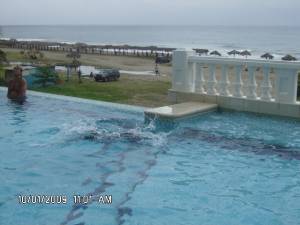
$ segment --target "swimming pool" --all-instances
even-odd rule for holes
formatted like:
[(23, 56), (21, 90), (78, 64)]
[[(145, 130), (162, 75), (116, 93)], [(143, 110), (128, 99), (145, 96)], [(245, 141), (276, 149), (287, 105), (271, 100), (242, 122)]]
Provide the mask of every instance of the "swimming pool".
[[(105, 103), (94, 104), (88, 101), (77, 101), (30, 95), (28, 102), (23, 105), (17, 105), (6, 100), (4, 91), (0, 91), (0, 225), (51, 225), (55, 224), (90, 225), (112, 225), (117, 224), (136, 225), (225, 224), (275, 224), (300, 224), (300, 122), (295, 120), (234, 112), (216, 112), (179, 122), (171, 129), (159, 126), (155, 122), (145, 125), (142, 108), (124, 106)], [(19, 196), (67, 196), (67, 204), (19, 203)], [(87, 196), (92, 195), (94, 199), (87, 204), (74, 204), (73, 195)], [(112, 195), (112, 204), (106, 204), (99, 202), (96, 197)]]

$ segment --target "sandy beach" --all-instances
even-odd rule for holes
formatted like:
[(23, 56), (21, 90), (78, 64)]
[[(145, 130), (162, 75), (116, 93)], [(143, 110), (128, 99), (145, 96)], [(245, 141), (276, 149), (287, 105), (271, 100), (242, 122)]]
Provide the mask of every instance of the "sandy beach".
[[(95, 66), (101, 68), (115, 68), (120, 70), (131, 71), (154, 71), (155, 65), (154, 59), (145, 57), (123, 56), (97, 55), (93, 54), (81, 54), (80, 61), (82, 65), (88, 65)], [(53, 64), (60, 63), (67, 63), (71, 61), (71, 59), (66, 57), (66, 53), (61, 52), (41, 51), (44, 55), (44, 57), (40, 62)], [(2, 48), (2, 50), (6, 52), (9, 61), (15, 61), (28, 62), (29, 60), (23, 57), (20, 53), (21, 49)], [(165, 64), (163, 65), (159, 65), (159, 68), (161, 75), (165, 75), (166, 77), (170, 77), (171, 73), (171, 64)], [(137, 77), (141, 76), (142, 79), (145, 79), (145, 77), (141, 75), (133, 76), (133, 77)]]

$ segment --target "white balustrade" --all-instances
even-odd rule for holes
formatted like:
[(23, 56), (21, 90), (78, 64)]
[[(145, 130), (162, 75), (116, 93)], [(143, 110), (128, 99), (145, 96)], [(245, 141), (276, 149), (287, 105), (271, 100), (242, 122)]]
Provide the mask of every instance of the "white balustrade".
[(270, 101), (272, 99), (271, 92), (272, 87), (270, 79), (270, 67), (268, 66), (263, 66), (263, 81), (261, 85), (261, 99), (263, 100)]
[(242, 78), (242, 74), (243, 66), (241, 65), (236, 65), (235, 68), (235, 82), (233, 84), (234, 89), (233, 96), (235, 97), (239, 97), (239, 98), (243, 97), (242, 87), (243, 85)]
[(197, 63), (196, 66), (195, 77), (196, 75), (195, 82), (195, 92), (202, 94), (206, 93), (205, 92), (204, 85), (205, 87), (205, 81), (203, 68), (203, 64)]
[(216, 66), (214, 64), (210, 64), (209, 67), (209, 77), (207, 81), (207, 94), (210, 95), (215, 95), (217, 94), (216, 87), (217, 82), (215, 73), (216, 69)]
[(188, 62), (188, 66), (187, 77), (185, 90), (188, 91), (193, 91), (191, 92), (195, 91), (195, 68), (196, 64), (192, 62)]
[(257, 85), (255, 75), (256, 67), (252, 66), (248, 66), (247, 69), (248, 69), (248, 73), (247, 90), (247, 98), (252, 99), (257, 99)]
[[(185, 92), (194, 92), (205, 95), (217, 95), (261, 101), (261, 100), (265, 101), (296, 104), (297, 100), (297, 93), (298, 73), (300, 69), (300, 62), (289, 62), (270, 60), (239, 59), (235, 58), (209, 57), (196, 56), (195, 51), (186, 51), (182, 49), (180, 50), (175, 50), (173, 54), (173, 71), (172, 88), (174, 91)], [(261, 68), (263, 77), (259, 90), (261, 94), (258, 98), (257, 91), (258, 87), (256, 79), (256, 72), (257, 68)], [(246, 67), (248, 71), (247, 81), (243, 84), (242, 72)], [(221, 76), (219, 80), (216, 79), (216, 68), (220, 66), (221, 68)], [(233, 80), (232, 82), (229, 78), (229, 68), (234, 67)], [(204, 65), (208, 66), (208, 79), (204, 80)], [(274, 70), (275, 87), (272, 86), (270, 72)], [(232, 87), (232, 95), (230, 95), (229, 87)], [(272, 93), (274, 94), (274, 98), (272, 98)]]
[(277, 102), (288, 103), (296, 103), (297, 99), (297, 93), (298, 75), (299, 69), (295, 68), (290, 68), (278, 67), (280, 68), (275, 68), (276, 79), (275, 80), (275, 99)]
[(219, 86), (220, 92), (219, 90), (220, 95), (227, 96), (231, 95), (230, 94), (229, 90), (228, 89), (229, 85), (228, 74), (228, 66), (226, 65), (222, 65), (221, 68), (221, 81), (219, 82)]

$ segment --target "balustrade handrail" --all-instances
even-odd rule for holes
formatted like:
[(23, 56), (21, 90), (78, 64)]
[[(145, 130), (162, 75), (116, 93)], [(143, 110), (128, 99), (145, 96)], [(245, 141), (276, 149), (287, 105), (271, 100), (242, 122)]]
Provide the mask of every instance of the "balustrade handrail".
[(300, 61), (296, 61), (292, 62), (287, 61), (271, 60), (273, 61), (261, 59), (250, 59), (230, 58), (213, 57), (193, 56), (189, 56), (188, 58), (188, 62), (197, 63), (217, 64), (218, 65), (234, 65), (255, 66), (260, 67), (267, 66), (273, 68), (280, 68), (284, 69), (284, 68), (300, 70)]

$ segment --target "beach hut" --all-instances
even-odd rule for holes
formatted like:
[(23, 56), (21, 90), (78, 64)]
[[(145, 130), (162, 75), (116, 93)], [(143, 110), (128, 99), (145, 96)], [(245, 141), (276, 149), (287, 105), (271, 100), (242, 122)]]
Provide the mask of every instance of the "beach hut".
[(221, 53), (220, 53), (217, 51), (213, 51), (209, 54), (211, 55), (222, 56)]
[(295, 61), (298, 59), (294, 57), (288, 54), (289, 55), (287, 55), (283, 57), (282, 56), (282, 60), (287, 61)]
[(261, 58), (270, 59), (270, 60), (274, 58), (274, 56), (269, 53), (264, 53), (266, 54), (261, 55)]

